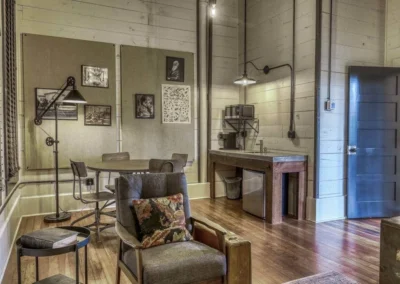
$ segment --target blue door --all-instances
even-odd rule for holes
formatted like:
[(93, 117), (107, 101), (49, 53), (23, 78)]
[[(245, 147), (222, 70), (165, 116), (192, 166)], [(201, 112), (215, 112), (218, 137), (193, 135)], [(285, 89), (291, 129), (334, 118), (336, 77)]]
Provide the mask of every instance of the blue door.
[(348, 218), (390, 217), (400, 215), (400, 176), (398, 171), (399, 161), (399, 133), (400, 127), (399, 82), (400, 68), (376, 67), (366, 67), (350, 66), (349, 71), (349, 98), (348, 121), (348, 140), (347, 159), (348, 179), (347, 214)]

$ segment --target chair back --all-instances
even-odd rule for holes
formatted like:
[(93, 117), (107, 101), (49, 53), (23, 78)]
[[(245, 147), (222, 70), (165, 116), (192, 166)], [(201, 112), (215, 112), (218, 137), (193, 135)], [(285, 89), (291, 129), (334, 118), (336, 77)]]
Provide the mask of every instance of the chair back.
[(102, 155), (102, 161), (115, 161), (126, 160), (130, 160), (130, 156), (129, 152), (119, 152), (117, 153), (106, 153)]
[(86, 166), (84, 162), (78, 162), (70, 160), (72, 170), (74, 177), (82, 178), (86, 178), (88, 176)]
[(188, 154), (173, 153), (172, 156), (172, 160), (177, 160), (181, 162), (182, 163), (182, 167), (186, 167), (188, 158)]
[(136, 174), (122, 175), (116, 179), (116, 203), (117, 221), (139, 240), (141, 240), (139, 224), (138, 225), (136, 214), (132, 202), (135, 199), (143, 199), (164, 197), (180, 193), (182, 193), (184, 202), (184, 209), (186, 220), (186, 225), (189, 230), (191, 230), (190, 217), (191, 216), (189, 199), (187, 189), (187, 181), (184, 173), (156, 173), (154, 174)]
[[(88, 176), (86, 166), (84, 162), (78, 162), (70, 160), (70, 163), (74, 178), (73, 185), (73, 198), (77, 200), (82, 200), (82, 193), (81, 182), (81, 178), (85, 178)], [(79, 194), (77, 197), (76, 192), (76, 185), (78, 183), (79, 190)]]
[(182, 172), (183, 168), (182, 163), (177, 160), (161, 159), (151, 159), (149, 162), (149, 172), (152, 173), (167, 173)]

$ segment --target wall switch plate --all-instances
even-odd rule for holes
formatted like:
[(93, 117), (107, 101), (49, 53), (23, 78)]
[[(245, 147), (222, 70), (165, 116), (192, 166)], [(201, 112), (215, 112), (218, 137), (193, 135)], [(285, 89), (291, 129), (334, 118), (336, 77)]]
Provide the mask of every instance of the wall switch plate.
[(326, 111), (330, 111), (334, 110), (336, 105), (334, 104), (336, 103), (330, 100), (326, 100), (325, 103), (325, 109)]

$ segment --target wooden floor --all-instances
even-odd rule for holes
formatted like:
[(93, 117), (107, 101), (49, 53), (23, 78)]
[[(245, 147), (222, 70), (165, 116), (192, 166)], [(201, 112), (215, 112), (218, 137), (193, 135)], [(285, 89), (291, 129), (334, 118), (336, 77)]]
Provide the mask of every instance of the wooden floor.
[[(250, 240), (252, 245), (253, 283), (280, 283), (326, 271), (336, 271), (344, 274), (360, 283), (378, 283), (380, 220), (356, 220), (336, 221), (318, 224), (306, 221), (298, 221), (286, 218), (283, 224), (272, 226), (242, 211), (240, 201), (229, 201), (224, 198), (220, 198), (214, 201), (208, 199), (191, 201), (192, 211), (202, 215), (220, 224), (229, 230)], [(114, 229), (102, 232), (102, 241), (98, 242), (93, 238), (89, 247), (89, 283), (114, 283), (117, 243), (117, 239)], [(75, 267), (74, 254), (66, 255), (40, 259), (40, 278), (59, 273), (73, 277)], [(48, 226), (41, 216), (23, 218), (20, 229), (19, 235)], [(24, 257), (22, 263), (23, 283), (30, 283), (34, 282), (35, 271), (33, 258)], [(15, 251), (12, 256), (7, 268), (3, 284), (17, 283)], [(74, 220), (84, 213), (73, 213)], [(124, 275), (121, 283), (129, 283)], [(83, 260), (83, 251), (80, 259)]]

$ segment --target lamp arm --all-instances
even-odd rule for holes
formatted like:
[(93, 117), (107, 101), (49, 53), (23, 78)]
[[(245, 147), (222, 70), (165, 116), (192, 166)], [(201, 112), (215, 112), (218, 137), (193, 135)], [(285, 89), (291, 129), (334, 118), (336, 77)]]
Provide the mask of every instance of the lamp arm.
[(72, 87), (75, 88), (75, 78), (71, 76), (69, 78), (68, 76), (66, 83), (65, 82), (61, 88), (60, 87), (61, 91), (60, 92), (55, 99), (53, 99), (51, 103), (37, 116), (36, 116), (34, 121), (36, 125), (40, 125), (43, 117), (49, 110), (57, 101), (61, 96), (67, 89), (68, 87)]

